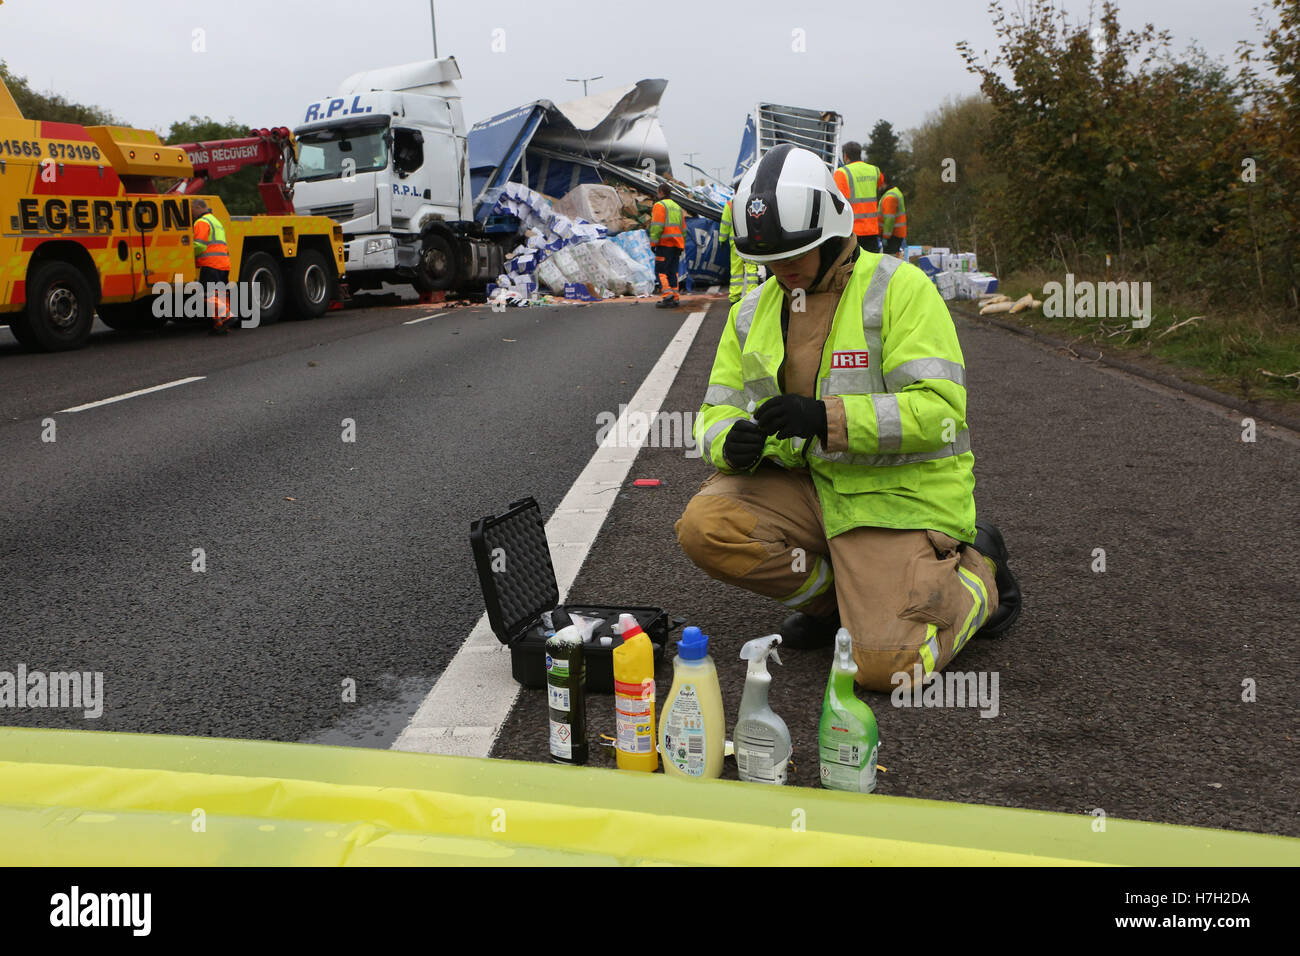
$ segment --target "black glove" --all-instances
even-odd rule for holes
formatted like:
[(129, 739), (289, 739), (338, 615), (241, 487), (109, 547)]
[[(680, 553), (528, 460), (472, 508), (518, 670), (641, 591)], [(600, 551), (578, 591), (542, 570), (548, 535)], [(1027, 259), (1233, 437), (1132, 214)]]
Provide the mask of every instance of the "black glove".
[(762, 455), (765, 440), (765, 436), (756, 425), (747, 420), (741, 420), (734, 423), (728, 431), (723, 448), (723, 457), (732, 468), (742, 471), (748, 471), (758, 462)]
[(755, 417), (758, 428), (764, 433), (782, 439), (801, 437), (808, 439), (818, 437), (825, 441), (828, 427), (825, 402), (793, 394), (780, 394), (766, 401), (756, 410)]

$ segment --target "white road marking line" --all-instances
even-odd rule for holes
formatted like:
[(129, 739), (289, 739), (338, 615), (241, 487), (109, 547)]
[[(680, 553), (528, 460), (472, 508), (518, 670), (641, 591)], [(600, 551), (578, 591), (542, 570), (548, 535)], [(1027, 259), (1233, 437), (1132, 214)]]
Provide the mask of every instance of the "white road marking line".
[(134, 391), (113, 397), (61, 410), (58, 414), (78, 412), (114, 403), (135, 397), (202, 380), (207, 376), (194, 376)]
[(417, 318), (403, 322), (404, 325), (411, 325), (416, 324), (447, 314), (444, 312)]
[[(487, 757), (520, 689), (512, 677), (508, 650), (493, 633), (484, 613), (392, 747), (396, 750), (481, 757)], [(602, 492), (625, 481), (637, 451), (649, 438), (647, 433), (635, 449), (617, 448), (618, 437), (640, 432), (621, 421), (610, 431), (546, 524), (560, 601), (563, 602), (617, 496)], [(706, 315), (704, 311), (690, 313), (620, 416), (642, 413), (654, 419)]]

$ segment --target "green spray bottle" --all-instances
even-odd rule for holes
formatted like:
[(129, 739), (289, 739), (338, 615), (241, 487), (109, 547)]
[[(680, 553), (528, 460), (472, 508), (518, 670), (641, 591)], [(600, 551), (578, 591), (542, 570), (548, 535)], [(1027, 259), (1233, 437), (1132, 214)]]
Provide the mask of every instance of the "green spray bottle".
[(836, 634), (834, 659), (825, 694), (819, 728), (820, 775), (823, 786), (830, 789), (869, 793), (875, 789), (878, 749), (878, 729), (874, 715), (868, 705), (856, 697), (854, 676), (858, 668), (853, 657), (851, 637), (846, 629), (840, 628)]

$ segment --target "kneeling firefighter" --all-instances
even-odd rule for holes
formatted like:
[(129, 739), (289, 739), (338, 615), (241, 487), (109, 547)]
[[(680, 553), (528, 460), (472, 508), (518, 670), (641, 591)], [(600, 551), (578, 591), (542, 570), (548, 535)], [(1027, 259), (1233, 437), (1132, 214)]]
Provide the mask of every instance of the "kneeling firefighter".
[(715, 578), (777, 600), (795, 611), (780, 629), (786, 644), (806, 648), (830, 643), (841, 622), (852, 635), (859, 683), (878, 692), (909, 684), (917, 663), (925, 674), (942, 669), (972, 637), (1001, 635), (1020, 614), (1021, 600), (1002, 535), (994, 525), (976, 522), (963, 358), (953, 322), (943, 299), (921, 270), (895, 258), (860, 250), (853, 236), (853, 213), (825, 165), (810, 151), (783, 145), (770, 150), (747, 172), (734, 198), (736, 251), (766, 265), (773, 276), (731, 308), (695, 429), (696, 442), (717, 473), (708, 478), (676, 524), (679, 543), (693, 562)]

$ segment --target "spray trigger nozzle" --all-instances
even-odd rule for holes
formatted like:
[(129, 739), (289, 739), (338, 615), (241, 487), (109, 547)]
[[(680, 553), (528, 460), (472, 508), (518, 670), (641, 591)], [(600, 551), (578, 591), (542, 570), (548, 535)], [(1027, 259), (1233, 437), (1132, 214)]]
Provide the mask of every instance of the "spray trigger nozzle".
[(751, 640), (745, 643), (740, 650), (740, 659), (748, 661), (752, 664), (765, 663), (769, 657), (777, 664), (781, 664), (777, 648), (783, 642), (780, 634), (774, 634)]
[(856, 672), (857, 666), (853, 653), (853, 647), (850, 633), (843, 626), (837, 630), (835, 641), (836, 664), (839, 668)]

